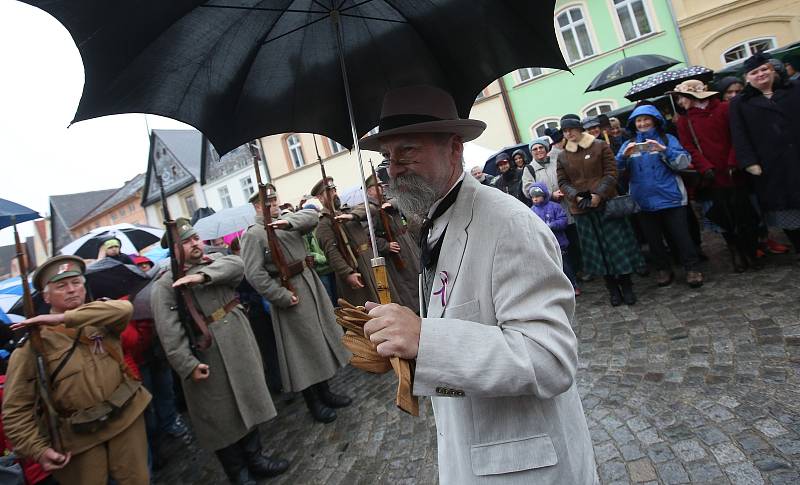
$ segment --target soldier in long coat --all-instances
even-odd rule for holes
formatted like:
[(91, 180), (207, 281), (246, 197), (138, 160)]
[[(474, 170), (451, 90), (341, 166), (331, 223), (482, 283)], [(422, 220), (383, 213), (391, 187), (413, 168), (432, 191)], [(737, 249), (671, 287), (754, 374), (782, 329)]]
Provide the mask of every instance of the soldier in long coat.
[[(386, 259), (386, 265), (389, 277), (393, 302), (410, 308), (416, 312), (419, 308), (419, 294), (418, 290), (419, 264), (420, 259), (418, 246), (402, 221), (402, 217), (398, 210), (389, 202), (384, 203), (384, 208), (390, 227), (391, 234), (395, 240), (390, 243), (387, 238), (388, 234), (380, 213), (379, 196), (375, 177), (371, 176), (366, 180), (368, 198), (370, 203), (370, 212), (375, 229), (377, 246), (380, 255)], [(363, 203), (354, 208), (351, 213), (356, 221), (366, 224), (366, 211)], [(402, 260), (402, 269), (398, 264), (398, 259)]]
[(352, 220), (340, 220), (338, 226), (343, 232), (349, 243), (349, 247), (342, 247), (336, 233), (337, 225), (334, 219), (335, 215), (331, 213), (331, 206), (338, 210), (341, 206), (332, 177), (327, 177), (328, 190), (321, 179), (312, 189), (311, 194), (323, 201), (319, 224), (316, 233), (317, 238), (331, 267), (335, 271), (338, 296), (355, 305), (364, 305), (367, 301), (379, 302), (377, 288), (371, 267), (372, 250), (368, 235), (364, 230), (360, 222)]
[(270, 249), (261, 206), (257, 193), (250, 199), (256, 210), (256, 224), (248, 228), (242, 237), (242, 251), (247, 279), (254, 288), (270, 302), (272, 319), (284, 392), (302, 392), (307, 405), (315, 420), (328, 423), (336, 419), (335, 408), (347, 406), (352, 401), (348, 397), (332, 393), (327, 381), (348, 362), (350, 355), (341, 343), (342, 330), (336, 323), (332, 305), (319, 276), (306, 264), (307, 252), (303, 236), (314, 230), (319, 220), (319, 214), (312, 208), (279, 215), (277, 193), (272, 189), (268, 196), (269, 208), (273, 217), (273, 226), (286, 265), (301, 271), (289, 278), (295, 294), (281, 285), (279, 269)]
[[(171, 268), (162, 273), (154, 284), (151, 297), (151, 306), (158, 334), (171, 366), (182, 380), (186, 403), (198, 440), (202, 446), (215, 451), (231, 481), (235, 483), (255, 483), (252, 476), (275, 476), (289, 468), (287, 460), (262, 456), (258, 425), (277, 415), (266, 385), (261, 356), (253, 333), (235, 294), (235, 289), (244, 276), (242, 258), (233, 255), (225, 256), (218, 253), (203, 255), (204, 244), (188, 221), (179, 219), (177, 224), (186, 263), (185, 276), (174, 283)], [(183, 285), (189, 287), (197, 309), (211, 321), (207, 327), (213, 338), (209, 348), (192, 350), (185, 328), (178, 318), (175, 287)]]

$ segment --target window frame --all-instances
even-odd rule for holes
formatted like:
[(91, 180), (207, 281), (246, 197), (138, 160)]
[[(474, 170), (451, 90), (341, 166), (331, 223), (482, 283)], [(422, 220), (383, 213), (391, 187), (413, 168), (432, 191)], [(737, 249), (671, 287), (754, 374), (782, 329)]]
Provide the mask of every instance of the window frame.
[[(257, 191), (253, 182), (253, 177), (249, 174), (239, 179), (241, 189), (244, 196), (245, 200), (249, 200), (250, 196)], [(249, 183), (244, 183), (246, 179)]]
[[(328, 148), (331, 155), (332, 156), (334, 156), (347, 150), (345, 147), (336, 141), (330, 138), (327, 138), (328, 144)], [(340, 148), (337, 151), (336, 147)]]
[(616, 108), (616, 102), (610, 99), (604, 99), (602, 100), (596, 100), (589, 104), (584, 107), (581, 111), (582, 117), (587, 117), (598, 116), (603, 113), (591, 114), (587, 113), (591, 110), (596, 109), (602, 106), (608, 106), (611, 108), (605, 113), (612, 111)]
[[(619, 0), (623, 2), (620, 6), (616, 4), (617, 0), (609, 0), (610, 4), (610, 9), (613, 10), (613, 16), (616, 22), (620, 36), (620, 41), (624, 44), (630, 43), (651, 35), (657, 31), (656, 23), (654, 21), (654, 15), (651, 14), (651, 5), (649, 0)], [(623, 4), (626, 7), (633, 21), (633, 25), (636, 31), (636, 36), (630, 39), (626, 39), (624, 30), (618, 10)], [(644, 34), (639, 31), (639, 27), (635, 20), (632, 3), (637, 2), (641, 2), (650, 31)]]
[(544, 125), (544, 129), (550, 128), (546, 124), (554, 123), (556, 129), (559, 125), (559, 118), (555, 117), (545, 117), (547, 118), (542, 118), (531, 124), (530, 129), (531, 135), (535, 138), (546, 136), (543, 132), (541, 135), (537, 133), (536, 128), (540, 126)]
[[(777, 48), (777, 38), (774, 36), (768, 36), (764, 37), (758, 37), (742, 41), (735, 44), (724, 50), (720, 55), (720, 59), (724, 67), (725, 66), (729, 66), (741, 62), (754, 54), (751, 48), (751, 44), (760, 41), (770, 41), (772, 47), (764, 50), (766, 51)], [(731, 61), (727, 61), (725, 58), (726, 54), (735, 49), (742, 47), (744, 45), (746, 51), (744, 56), (738, 59)]]
[(218, 194), (223, 209), (233, 208), (233, 204), (231, 196), (230, 191), (227, 185), (224, 185), (217, 187), (217, 196)]
[[(289, 133), (284, 138), (284, 146), (286, 147), (290, 165), (294, 171), (301, 168), (307, 164), (303, 150), (302, 141), (299, 134), (295, 133)], [(296, 139), (296, 143), (290, 143), (290, 139)]]
[[(554, 27), (558, 37), (559, 44), (562, 48), (568, 65), (573, 65), (594, 57), (599, 54), (592, 31), (592, 26), (586, 13), (588, 7), (583, 3), (572, 3), (562, 7), (553, 17)], [(575, 37), (576, 46), (579, 50), (580, 57), (574, 60), (570, 59), (569, 53), (564, 35), (564, 30), (570, 30)], [(587, 55), (584, 53), (577, 35), (576, 28), (580, 25), (584, 25), (586, 30), (587, 39), (592, 52)], [(562, 27), (559, 23), (559, 18), (563, 15), (567, 15), (569, 22), (568, 27)], [(580, 11), (581, 18), (578, 22), (573, 22), (571, 12), (576, 9)]]
[[(545, 75), (546, 73), (544, 68), (534, 67), (527, 67), (525, 68), (517, 69), (514, 73), (514, 78), (517, 85), (529, 82), (534, 80)], [(526, 70), (530, 75), (534, 69), (539, 71), (539, 74), (531, 75), (526, 79), (523, 79), (521, 73)]]

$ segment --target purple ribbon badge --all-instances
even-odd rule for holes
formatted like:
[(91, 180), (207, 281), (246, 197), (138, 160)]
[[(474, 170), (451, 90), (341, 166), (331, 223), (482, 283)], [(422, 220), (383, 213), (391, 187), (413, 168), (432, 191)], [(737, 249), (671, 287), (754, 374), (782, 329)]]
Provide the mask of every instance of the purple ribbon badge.
[(92, 347), (92, 354), (104, 354), (105, 352), (103, 345), (103, 336), (98, 334), (99, 335), (94, 335), (88, 338), (93, 342)]
[(447, 296), (447, 288), (449, 280), (448, 277), (448, 273), (445, 271), (441, 271), (439, 274), (439, 278), (442, 285), (438, 290), (434, 292), (434, 295), (440, 295), (441, 301), (441, 306), (444, 307), (446, 306)]

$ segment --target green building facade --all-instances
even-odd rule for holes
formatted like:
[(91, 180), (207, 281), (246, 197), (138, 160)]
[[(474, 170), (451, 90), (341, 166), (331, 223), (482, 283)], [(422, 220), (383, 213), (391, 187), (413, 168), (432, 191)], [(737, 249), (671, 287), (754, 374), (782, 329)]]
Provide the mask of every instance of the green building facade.
[(542, 134), (546, 127), (556, 126), (562, 114), (575, 113), (582, 117), (596, 115), (631, 104), (624, 96), (632, 83), (626, 83), (598, 92), (584, 93), (585, 89), (601, 70), (626, 56), (645, 54), (659, 54), (686, 62), (679, 35), (668, 0), (557, 0), (554, 18), (556, 31), (566, 61), (572, 72), (551, 69), (527, 68), (507, 74), (503, 78), (521, 141), (526, 142)]

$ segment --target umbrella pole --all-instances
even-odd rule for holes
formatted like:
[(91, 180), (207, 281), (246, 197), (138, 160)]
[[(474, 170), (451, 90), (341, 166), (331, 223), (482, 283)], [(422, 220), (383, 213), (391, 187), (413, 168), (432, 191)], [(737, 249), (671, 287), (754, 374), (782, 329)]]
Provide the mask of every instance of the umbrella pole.
[[(333, 10), (330, 14), (335, 35), (351, 129), (354, 147), (359, 162), (360, 176), (370, 238), (374, 256), (371, 264), (381, 305), (391, 303), (391, 295), (389, 287), (385, 258), (378, 256), (374, 227), (371, 215), (364, 173), (364, 167), (355, 120), (344, 55), (343, 38), (341, 32), (340, 16), (338, 10)], [(413, 370), (409, 361), (398, 357), (392, 357), (390, 361), (393, 368), (398, 377), (398, 385), (396, 395), (396, 405), (404, 411), (414, 416), (419, 416), (419, 403), (417, 397), (413, 396)]]
[(344, 51), (339, 12), (335, 10), (330, 13), (335, 35), (347, 106), (353, 142), (359, 165), (363, 199), (365, 204), (367, 221), (370, 239), (374, 257), (371, 262), (376, 280), (376, 284), (381, 304), (391, 303), (391, 298), (385, 264), (385, 258), (378, 256), (377, 246), (373, 222), (368, 199), (364, 174), (364, 167), (354, 115), (353, 107), (344, 55)]

